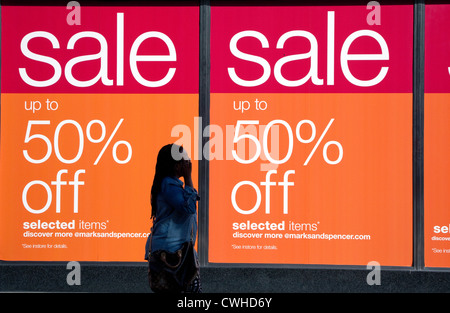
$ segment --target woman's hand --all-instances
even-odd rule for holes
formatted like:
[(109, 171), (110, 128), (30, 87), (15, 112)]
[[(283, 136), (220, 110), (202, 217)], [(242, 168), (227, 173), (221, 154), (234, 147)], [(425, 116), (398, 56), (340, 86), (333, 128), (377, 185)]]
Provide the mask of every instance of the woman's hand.
[(183, 160), (182, 163), (182, 175), (184, 178), (186, 186), (188, 186), (193, 187), (192, 178), (192, 162), (189, 160)]

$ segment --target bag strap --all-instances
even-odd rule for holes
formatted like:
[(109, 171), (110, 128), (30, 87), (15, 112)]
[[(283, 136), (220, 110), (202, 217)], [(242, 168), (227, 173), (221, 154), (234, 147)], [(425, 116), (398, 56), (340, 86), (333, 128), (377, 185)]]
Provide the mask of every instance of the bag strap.
[(178, 258), (178, 263), (176, 265), (172, 265), (167, 262), (166, 256), (166, 252), (162, 251), (160, 256), (161, 260), (165, 263), (166, 266), (172, 269), (177, 269), (180, 265), (182, 261), (182, 250), (180, 249), (181, 250), (177, 250), (176, 254)]
[(150, 257), (152, 249), (151, 247), (152, 247), (153, 231), (154, 224), (155, 218), (153, 215), (152, 220), (152, 226), (150, 230), (149, 246), (148, 248), (147, 255), (149, 261), (150, 259)]

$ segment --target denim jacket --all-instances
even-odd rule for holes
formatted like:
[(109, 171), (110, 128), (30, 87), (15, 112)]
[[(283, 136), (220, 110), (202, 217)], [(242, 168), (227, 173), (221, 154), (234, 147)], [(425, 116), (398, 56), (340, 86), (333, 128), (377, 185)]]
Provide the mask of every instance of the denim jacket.
[(191, 240), (191, 233), (193, 243), (195, 243), (197, 230), (197, 202), (199, 198), (197, 191), (188, 185), (183, 188), (183, 182), (175, 177), (165, 177), (161, 184), (161, 190), (157, 197), (157, 211), (152, 229), (152, 233), (148, 237), (146, 245), (146, 260), (150, 251), (165, 250), (170, 252), (174, 252), (182, 247), (183, 243)]

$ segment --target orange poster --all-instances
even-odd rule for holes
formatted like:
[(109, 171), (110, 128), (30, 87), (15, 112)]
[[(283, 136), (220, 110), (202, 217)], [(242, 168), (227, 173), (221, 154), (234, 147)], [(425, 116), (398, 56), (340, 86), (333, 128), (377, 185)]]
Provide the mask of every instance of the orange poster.
[[(3, 94), (2, 98), (1, 213), (0, 259), (7, 260), (53, 261), (62, 260), (93, 261), (143, 261), (144, 247), (151, 226), (150, 211), (150, 190), (153, 179), (157, 153), (162, 146), (176, 140), (170, 137), (173, 125), (188, 125), (193, 128), (193, 117), (197, 112), (198, 95), (169, 95), (117, 94), (113, 95), (83, 94)], [(44, 106), (48, 96), (56, 110), (25, 111), (25, 106), (31, 101), (40, 101)]]
[(448, 195), (450, 183), (450, 164), (448, 156), (450, 152), (449, 140), (450, 136), (450, 126), (448, 122), (450, 114), (450, 65), (449, 61), (450, 51), (450, 40), (442, 30), (450, 27), (448, 16), (450, 12), (450, 5), (442, 5), (426, 4), (425, 48), (425, 59), (424, 136), (424, 237), (425, 267), (450, 267), (450, 200)]
[[(171, 135), (178, 124), (193, 130), (195, 118), (198, 114), (198, 45), (192, 43), (198, 40), (198, 10), (195, 6), (179, 7), (112, 7), (82, 6), (83, 17), (81, 25), (73, 25), (67, 18), (69, 12), (65, 6), (22, 7), (2, 6), (2, 69), (0, 177), (0, 260), (15, 261), (111, 261), (144, 262), (146, 240), (151, 228), (150, 194), (158, 151), (164, 145), (175, 142), (178, 134)], [(179, 29), (174, 23), (181, 15), (197, 21)], [(193, 181), (197, 185), (197, 176), (194, 170)], [(193, 167), (197, 169), (197, 162), (193, 159)]]
[(366, 265), (373, 260), (383, 266), (412, 266), (412, 85), (412, 6), (382, 6), (383, 18), (381, 25), (368, 23), (366, 6), (338, 7), (317, 6), (297, 7), (286, 6), (234, 7), (218, 4), (212, 7), (211, 46), (211, 127), (211, 131), (209, 227), (209, 262), (214, 263), (230, 263)]

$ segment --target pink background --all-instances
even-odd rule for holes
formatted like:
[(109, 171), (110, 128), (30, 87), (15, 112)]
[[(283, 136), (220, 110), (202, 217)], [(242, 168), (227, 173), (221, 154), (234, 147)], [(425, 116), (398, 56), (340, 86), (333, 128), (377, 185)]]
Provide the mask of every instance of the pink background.
[(449, 35), (450, 27), (450, 5), (426, 5), (425, 49), (425, 92), (440, 93), (446, 93), (450, 92), (450, 74), (448, 68), (450, 65), (450, 39)]
[[(256, 7), (234, 6), (211, 6), (211, 92), (380, 92), (412, 92), (413, 17), (413, 5), (381, 5), (381, 25), (367, 25), (367, 15), (372, 11), (363, 6), (264, 6)], [(386, 76), (379, 84), (372, 87), (361, 87), (353, 85), (344, 77), (340, 64), (340, 55), (342, 46), (346, 38), (354, 32), (362, 29), (373, 30), (382, 35), (389, 47), (389, 61), (349, 61), (350, 72), (358, 79), (367, 80), (374, 78), (383, 66), (390, 67)], [(314, 34), (318, 43), (318, 77), (325, 80), (323, 85), (314, 85), (309, 79), (304, 85), (296, 87), (286, 87), (278, 83), (274, 77), (274, 66), (277, 60), (288, 55), (306, 53), (310, 51), (309, 41), (304, 38), (291, 38), (286, 41), (283, 49), (276, 49), (277, 42), (281, 35), (291, 30), (304, 30)], [(255, 30), (265, 35), (269, 43), (269, 48), (262, 48), (260, 40), (243, 38), (238, 44), (238, 49), (243, 52), (263, 57), (271, 63), (271, 75), (268, 81), (258, 87), (242, 87), (234, 83), (228, 75), (227, 68), (234, 67), (241, 78), (251, 80), (261, 77), (263, 71), (261, 66), (255, 63), (239, 59), (230, 52), (229, 44), (233, 35), (245, 30)], [(327, 65), (327, 11), (335, 11), (335, 79), (334, 86), (328, 86), (326, 81)], [(305, 76), (309, 71), (310, 61), (306, 59), (288, 63), (283, 66), (283, 75), (290, 80), (296, 80)], [(373, 38), (363, 37), (355, 40), (348, 53), (375, 54), (382, 53), (379, 45)]]
[[(81, 5), (81, 25), (69, 25), (66, 20), (67, 16), (71, 11), (64, 6), (21, 7), (2, 6), (2, 70), (1, 91), (11, 93), (45, 92), (62, 93), (70, 92), (117, 93), (198, 93), (199, 6), (186, 6), (166, 7), (162, 6), (148, 7), (97, 7)], [(64, 66), (71, 59), (78, 56), (96, 54), (101, 50), (97, 40), (88, 38), (78, 39), (73, 50), (67, 50), (67, 43), (74, 34), (83, 31), (95, 31), (104, 36), (108, 44), (108, 78), (114, 80), (113, 86), (104, 86), (100, 81), (90, 87), (74, 87), (67, 82), (64, 75)], [(157, 31), (166, 34), (174, 43), (178, 60), (167, 62), (138, 62), (138, 69), (144, 78), (154, 81), (161, 80), (172, 66), (176, 68), (175, 76), (167, 85), (160, 87), (145, 87), (136, 81), (130, 70), (129, 55), (133, 43), (138, 36), (148, 31)], [(23, 37), (32, 31), (46, 31), (56, 36), (60, 45), (60, 49), (53, 49), (50, 41), (44, 38), (37, 38), (29, 41), (29, 48), (32, 52), (54, 58), (59, 62), (62, 68), (62, 75), (58, 82), (48, 87), (35, 87), (25, 84), (19, 75), (19, 68), (25, 67), (29, 76), (36, 80), (46, 80), (52, 77), (54, 73), (53, 67), (48, 64), (29, 59), (21, 53), (20, 44)], [(124, 12), (124, 86), (116, 86), (116, 58), (117, 12)], [(100, 67), (100, 60), (81, 62), (73, 68), (73, 76), (79, 80), (90, 80), (98, 74)], [(152, 38), (144, 41), (138, 51), (138, 55), (168, 55), (168, 49), (161, 39)]]

